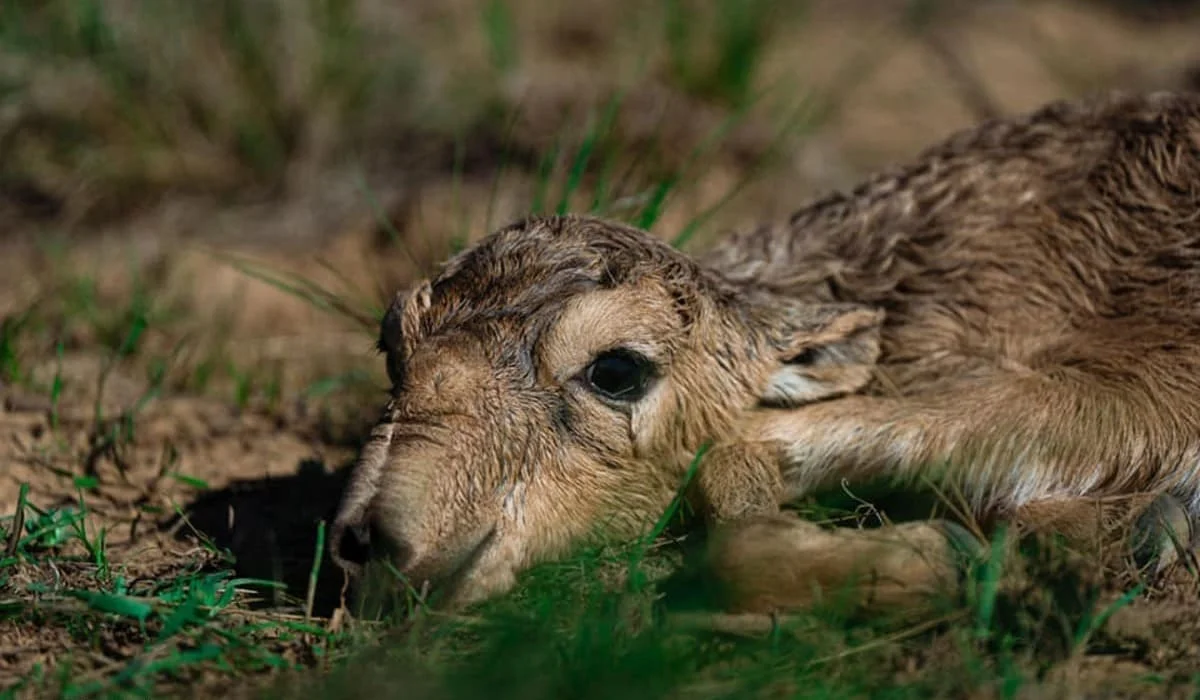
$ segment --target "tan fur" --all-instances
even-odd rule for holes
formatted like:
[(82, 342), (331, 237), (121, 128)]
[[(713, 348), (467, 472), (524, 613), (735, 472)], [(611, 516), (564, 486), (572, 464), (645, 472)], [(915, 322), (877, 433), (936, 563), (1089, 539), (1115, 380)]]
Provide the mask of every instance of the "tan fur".
[(710, 543), (703, 563), (717, 587), (721, 608), (732, 613), (767, 613), (804, 608), (823, 602), (839, 603), (852, 610), (913, 610), (959, 591), (959, 555), (968, 553), (955, 551), (945, 523), (909, 523), (871, 530), (827, 530), (784, 513), (752, 517), (728, 523)]
[[(1200, 97), (1158, 94), (1054, 104), (1027, 116), (984, 123), (857, 187), (814, 202), (785, 221), (732, 236), (696, 260), (635, 229), (582, 216), (532, 218), (500, 230), (447, 263), (439, 277), (398, 298), (382, 324), (380, 341), (395, 387), (392, 402), (360, 461), (335, 526), (335, 542), (346, 528), (370, 527), (372, 543), (412, 579), (443, 585), (456, 603), (477, 600), (510, 587), (517, 572), (594, 534), (629, 538), (653, 524), (700, 445), (714, 443), (696, 481), (695, 499), (716, 523), (771, 517), (783, 502), (844, 481), (885, 478), (932, 483), (964, 495), (978, 519), (1026, 519), (1068, 532), (1097, 517), (1088, 499), (1138, 494), (1175, 499), (1194, 515), (1200, 495)], [(763, 539), (728, 569), (750, 577), (757, 600), (789, 605), (807, 601), (800, 579), (822, 583), (850, 573), (844, 552), (822, 550), (835, 541), (794, 523), (774, 536), (769, 528), (743, 530)], [(637, 352), (654, 367), (648, 393), (634, 401), (611, 401), (585, 386), (589, 363), (615, 347)]]
[[(826, 529), (784, 513), (738, 518), (719, 529), (699, 565), (707, 585), (714, 586), (721, 609), (734, 614), (774, 614), (831, 602), (848, 612), (916, 615), (932, 611), (969, 593), (968, 565), (996, 555), (966, 530), (950, 521), (911, 522), (871, 529)], [(1011, 514), (1013, 529), (999, 543), (1004, 587), (1028, 586), (1028, 573), (1019, 558), (1017, 544), (1037, 538), (1043, 546), (1058, 546), (1058, 553), (1082, 565), (1093, 581), (1132, 562), (1158, 574), (1186, 551), (1193, 524), (1173, 498), (1148, 493), (1108, 497), (1080, 497), (1038, 501)]]

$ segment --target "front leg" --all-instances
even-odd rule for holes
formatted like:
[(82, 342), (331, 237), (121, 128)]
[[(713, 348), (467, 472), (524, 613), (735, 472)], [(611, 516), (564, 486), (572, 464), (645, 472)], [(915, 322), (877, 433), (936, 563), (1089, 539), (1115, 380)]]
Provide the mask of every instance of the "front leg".
[(717, 445), (706, 453), (695, 478), (694, 489), (700, 510), (712, 524), (777, 513), (786, 493), (779, 466), (779, 455), (774, 445), (764, 442), (749, 442)]
[[(838, 528), (826, 529), (788, 513), (751, 516), (720, 525), (711, 537), (699, 567), (719, 605), (727, 613), (786, 613), (808, 608), (822, 600), (835, 599), (878, 613), (923, 611), (928, 604), (965, 593), (965, 572), (991, 555), (988, 545), (959, 524), (943, 520), (910, 522), (870, 529)], [(1014, 536), (1005, 541), (1004, 557), (1019, 557), (1018, 543), (1030, 536), (1055, 535), (1093, 572), (1131, 560), (1140, 570), (1155, 577), (1194, 546), (1193, 528), (1181, 504), (1169, 495), (1133, 494), (1109, 498), (1059, 498), (1031, 502), (1013, 512)], [(1016, 559), (1008, 559), (1004, 569), (1011, 583), (1019, 583), (1024, 574)]]
[(912, 481), (929, 479), (960, 490), (978, 509), (1007, 511), (1036, 500), (1066, 496), (1103, 495), (1172, 490), (1191, 500), (1197, 496), (1200, 458), (1200, 358), (1178, 343), (1161, 345), (1145, 334), (1123, 341), (1129, 348), (1086, 338), (1043, 358), (1037, 371), (995, 371), (943, 384), (937, 391), (901, 398), (851, 396), (788, 410), (761, 410), (747, 434), (775, 446), (788, 497), (794, 497), (847, 480), (894, 478)]
[(863, 396), (853, 396), (786, 411), (762, 411), (747, 432), (761, 442), (755, 444), (757, 451), (774, 454), (782, 485), (782, 498), (795, 499), (840, 483), (885, 478), (920, 478), (922, 466), (946, 452), (948, 432), (937, 418), (901, 400)]
[(947, 521), (921, 521), (866, 530), (843, 528), (826, 529), (786, 512), (751, 517), (723, 524), (713, 532), (698, 568), (718, 608), (727, 613), (786, 613), (806, 609), (822, 601), (836, 600), (859, 612), (898, 613), (926, 611), (929, 605), (960, 593), (964, 569), (978, 559), (982, 546), (966, 529)]

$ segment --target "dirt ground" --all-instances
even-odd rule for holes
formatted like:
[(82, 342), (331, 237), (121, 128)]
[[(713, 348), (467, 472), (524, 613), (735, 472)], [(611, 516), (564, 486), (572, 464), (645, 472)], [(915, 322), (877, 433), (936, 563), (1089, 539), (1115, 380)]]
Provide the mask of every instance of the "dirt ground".
[[(539, 12), (522, 0), (511, 4), (525, 61), (499, 88), (503, 99), (524, 110), (511, 130), (515, 165), (500, 167), (497, 127), (472, 126), (459, 144), (400, 126), (353, 157), (336, 151), (290, 170), (285, 186), (243, 197), (175, 185), (106, 213), (102, 184), (73, 182), (70, 170), (40, 179), (36, 196), (0, 178), (0, 360), (20, 370), (0, 384), (0, 513), (15, 513), (21, 498), (43, 510), (85, 507), (91, 527), (104, 528), (109, 562), (131, 581), (162, 579), (171, 572), (217, 566), (213, 549), (232, 552), (237, 576), (284, 581), (288, 594), (244, 606), (304, 616), (319, 520), (330, 521), (355, 448), (379, 407), (386, 379), (372, 348), (372, 312), (396, 290), (429, 271), (454, 248), (523, 213), (537, 184), (537, 162), (556, 132), (570, 132), (631, 68), (623, 63), (620, 19), (591, 0)], [(850, 8), (838, 2), (811, 2), (801, 21), (790, 14), (761, 56), (756, 83), (821, 96), (807, 125), (781, 144), (773, 136), (778, 113), (752, 111), (666, 205), (654, 229), (670, 237), (735, 188), (755, 160), (772, 153), (770, 165), (702, 226), (696, 246), (722, 230), (785, 214), (828, 188), (844, 186), (986, 116), (1020, 112), (1049, 100), (1101, 89), (1189, 88), (1200, 64), (1200, 20), (1185, 15), (1167, 20), (1132, 18), (1097, 2), (965, 2), (941, 13), (919, 37), (904, 27), (906, 9), (881, 0)], [(1187, 581), (1131, 604), (1103, 631), (1099, 651), (1061, 665), (1034, 696), (1094, 697), (1147, 692), (1141, 677), (1160, 677), (1156, 692), (1181, 697), (1200, 663), (1200, 607)], [(682, 162), (727, 113), (654, 78), (635, 82), (617, 117), (619, 142), (635, 152), (660, 128), (662, 163)], [(78, 636), (62, 624), (26, 619), (0, 623), (0, 686), (65, 663), (97, 677), (129, 657), (128, 643), (114, 637), (80, 656)], [(23, 599), (30, 583), (92, 572), (21, 565), (0, 581), (0, 607)], [(309, 612), (324, 625), (338, 603), (343, 578), (328, 565), (319, 571)], [(455, 2), (387, 20), (435, 24), (470, 13), (466, 2)], [(467, 41), (435, 49), (437, 66), (470, 66), (482, 49)], [(314, 281), (337, 294), (289, 290), (261, 278), (265, 274)], [(340, 300), (357, 310), (357, 319), (328, 308)], [(386, 127), (368, 122), (373, 139)]]

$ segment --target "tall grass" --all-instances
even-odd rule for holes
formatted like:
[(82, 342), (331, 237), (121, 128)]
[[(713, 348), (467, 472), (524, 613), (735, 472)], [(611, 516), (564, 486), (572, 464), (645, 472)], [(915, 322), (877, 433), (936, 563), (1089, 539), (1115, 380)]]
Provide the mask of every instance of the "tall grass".
[(781, 9), (781, 4), (764, 0), (717, 0), (714, 13), (707, 16), (698, 13), (698, 4), (689, 0), (664, 0), (663, 6), (666, 17), (664, 23), (665, 44), (668, 50), (670, 75), (687, 91), (700, 97), (722, 101), (735, 107), (742, 106), (750, 98), (766, 38)]

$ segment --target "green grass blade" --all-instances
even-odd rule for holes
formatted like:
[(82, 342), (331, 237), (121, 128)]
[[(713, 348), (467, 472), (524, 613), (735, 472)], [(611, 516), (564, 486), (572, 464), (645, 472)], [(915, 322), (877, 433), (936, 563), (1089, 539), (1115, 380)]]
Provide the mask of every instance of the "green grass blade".
[(148, 619), (154, 612), (153, 606), (142, 600), (120, 595), (84, 590), (69, 591), (68, 595), (83, 601), (91, 608), (100, 612), (117, 615), (129, 618), (141, 623)]

